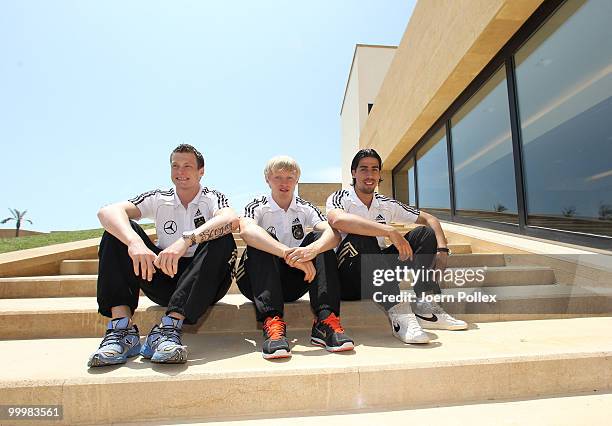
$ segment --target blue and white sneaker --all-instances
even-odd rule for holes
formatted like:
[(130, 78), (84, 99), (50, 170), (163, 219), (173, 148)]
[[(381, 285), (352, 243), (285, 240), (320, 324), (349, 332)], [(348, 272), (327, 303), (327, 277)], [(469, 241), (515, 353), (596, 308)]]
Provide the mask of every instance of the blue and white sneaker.
[(181, 338), (183, 320), (179, 320), (168, 316), (162, 316), (160, 325), (155, 325), (149, 333), (145, 342), (140, 351), (141, 356), (156, 363), (185, 363), (187, 360), (187, 347), (182, 345)]
[(88, 367), (96, 367), (119, 364), (125, 363), (129, 357), (137, 356), (141, 348), (139, 330), (135, 324), (128, 328), (130, 318), (124, 317), (110, 320), (105, 335), (97, 351), (90, 356), (88, 363)]

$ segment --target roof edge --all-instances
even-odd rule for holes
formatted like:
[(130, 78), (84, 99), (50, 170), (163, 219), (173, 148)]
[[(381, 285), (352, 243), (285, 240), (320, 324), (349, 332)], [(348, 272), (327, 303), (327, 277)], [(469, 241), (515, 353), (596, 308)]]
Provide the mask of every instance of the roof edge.
[(341, 116), (343, 109), (344, 105), (352, 72), (358, 48), (360, 47), (377, 48), (387, 48), (396, 49), (399, 47), (395, 45), (379, 45), (369, 44), (357, 43), (355, 46), (347, 80), (346, 83), (343, 97), (341, 105), (340, 114)]

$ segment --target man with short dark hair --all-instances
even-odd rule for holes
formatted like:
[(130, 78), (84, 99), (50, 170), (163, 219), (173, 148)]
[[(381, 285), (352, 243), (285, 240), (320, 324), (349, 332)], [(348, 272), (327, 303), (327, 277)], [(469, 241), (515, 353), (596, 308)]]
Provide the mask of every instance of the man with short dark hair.
[[(392, 268), (398, 264), (390, 259), (400, 260), (416, 270), (445, 269), (449, 252), (446, 239), (439, 221), (431, 215), (374, 191), (381, 180), (382, 159), (374, 149), (362, 149), (354, 157), (351, 166), (353, 183), (350, 189), (341, 189), (330, 195), (326, 204), (328, 220), (331, 226), (342, 233), (342, 241), (337, 250), (342, 300), (357, 300), (363, 298), (362, 290), (367, 290), (367, 296), (372, 296), (373, 287), (362, 280), (362, 260), (366, 259), (380, 268)], [(429, 337), (421, 328), (430, 328), (458, 330), (468, 328), (465, 322), (454, 318), (444, 311), (438, 304), (422, 301), (416, 303), (417, 315), (413, 313), (409, 302), (397, 303), (392, 296), (381, 301), (380, 305), (387, 313), (392, 326), (393, 335), (406, 343), (429, 343)], [(422, 280), (414, 283), (414, 290), (419, 299), (426, 292), (440, 293), (440, 287), (434, 279)], [(400, 295), (399, 282), (391, 280), (383, 285), (384, 293), (388, 296)], [(390, 223), (417, 223), (425, 226), (418, 227), (403, 235)], [(392, 245), (386, 248), (385, 237), (389, 238)], [(366, 258), (362, 255), (371, 255)]]
[[(105, 230), (100, 244), (97, 295), (100, 314), (111, 318), (99, 349), (90, 356), (88, 366), (93, 367), (125, 363), (127, 359), (138, 354), (156, 363), (184, 363), (187, 359), (187, 350), (181, 340), (182, 324), (195, 324), (210, 305), (214, 304), (227, 293), (232, 281), (237, 251), (231, 231), (238, 227), (238, 219), (224, 194), (199, 185), (204, 173), (204, 159), (201, 153), (191, 145), (181, 144), (170, 155), (172, 189), (149, 191), (127, 201), (120, 202), (101, 208), (97, 215)], [(143, 345), (140, 344), (138, 327), (131, 322), (141, 291), (154, 302), (167, 308), (159, 324), (154, 326)], [(133, 221), (143, 218), (154, 219), (157, 232), (157, 244), (153, 243), (141, 227)]]

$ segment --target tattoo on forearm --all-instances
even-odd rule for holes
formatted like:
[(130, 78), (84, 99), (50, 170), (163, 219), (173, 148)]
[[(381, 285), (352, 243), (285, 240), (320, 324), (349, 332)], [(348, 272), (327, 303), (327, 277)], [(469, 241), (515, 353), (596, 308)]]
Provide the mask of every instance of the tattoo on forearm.
[(212, 229), (205, 230), (197, 234), (196, 235), (196, 243), (200, 244), (200, 243), (218, 238), (231, 232), (232, 230), (232, 223), (228, 223), (228, 224), (216, 227)]

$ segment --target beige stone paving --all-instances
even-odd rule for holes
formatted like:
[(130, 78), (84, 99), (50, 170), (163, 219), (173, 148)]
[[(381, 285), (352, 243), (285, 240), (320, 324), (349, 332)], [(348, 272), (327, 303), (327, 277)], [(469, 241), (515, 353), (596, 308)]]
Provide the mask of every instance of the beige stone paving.
[(427, 345), (406, 345), (393, 338), (390, 333), (367, 329), (348, 330), (357, 342), (356, 351), (342, 354), (330, 354), (309, 344), (309, 334), (307, 330), (288, 331), (288, 337), (292, 339), (293, 356), (289, 361), (264, 361), (260, 353), (261, 334), (257, 332), (237, 333), (214, 333), (199, 335), (187, 334), (184, 341), (190, 348), (189, 362), (183, 366), (154, 366), (138, 357), (129, 361), (125, 366), (88, 370), (86, 364), (88, 355), (97, 348), (100, 338), (28, 340), (0, 341), (0, 365), (12, 367), (0, 370), (0, 382), (2, 387), (41, 381), (46, 383), (57, 382), (93, 383), (140, 379), (167, 380), (179, 375), (187, 377), (207, 376), (232, 377), (244, 375), (269, 375), (309, 370), (315, 372), (362, 371), (401, 368), (419, 368), (469, 363), (482, 364), (504, 363), (519, 359), (560, 359), (598, 353), (612, 355), (612, 318), (604, 317), (477, 324), (478, 329), (456, 332), (438, 330), (430, 332), (433, 342)]
[[(599, 425), (609, 424), (612, 399), (612, 393), (595, 393), (526, 400), (519, 400), (475, 403), (462, 405), (416, 408), (418, 409), (335, 414), (323, 416), (318, 415), (294, 417), (216, 421), (204, 423), (193, 422), (177, 423), (152, 423), (162, 425), (181, 425), (234, 426), (283, 424), (295, 426), (319, 425), (371, 425), (375, 424), (394, 425), (418, 424), (419, 426), (462, 425), (470, 426), (511, 425), (542, 425), (573, 426), (582, 424)], [(145, 423), (131, 423), (132, 426)]]

